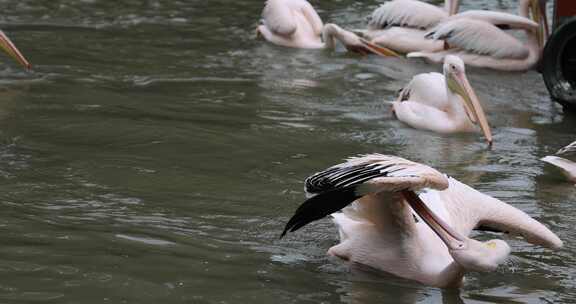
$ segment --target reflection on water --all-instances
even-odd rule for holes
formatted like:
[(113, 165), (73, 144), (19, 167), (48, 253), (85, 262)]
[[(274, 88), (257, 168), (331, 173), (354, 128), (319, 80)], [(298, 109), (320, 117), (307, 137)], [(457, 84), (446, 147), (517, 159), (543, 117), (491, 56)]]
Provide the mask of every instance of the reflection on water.
[[(538, 73), (509, 74), (469, 69), (470, 80), (484, 104), (494, 129), (495, 146), (488, 151), (481, 134), (449, 136), (411, 129), (392, 118), (388, 103), (415, 73), (441, 70), (417, 60), (360, 57), (339, 51), (283, 49), (252, 38), (264, 1), (204, 1), (4, 0), (0, 24), (35, 66), (30, 73), (8, 62), (0, 68), (0, 223), (2, 242), (0, 249), (0, 299), (5, 302), (99, 303), (103, 302), (282, 303), (378, 303), (506, 303), (573, 303), (576, 264), (574, 238), (576, 188), (566, 183), (539, 158), (574, 140), (576, 118), (567, 116), (550, 100)], [(284, 240), (277, 239), (284, 223), (303, 198), (302, 181), (306, 176), (353, 154), (371, 152), (392, 153), (429, 164), (485, 192), (515, 205), (553, 228), (565, 242), (566, 247), (556, 253), (504, 236), (513, 248), (513, 259), (495, 273), (471, 274), (461, 290), (441, 290), (353, 268), (324, 254), (338, 240), (333, 224), (325, 219)], [(324, 19), (351, 28), (363, 27), (365, 17), (379, 2), (327, 2), (312, 1)], [(464, 8), (515, 10), (516, 0), (464, 2)]]

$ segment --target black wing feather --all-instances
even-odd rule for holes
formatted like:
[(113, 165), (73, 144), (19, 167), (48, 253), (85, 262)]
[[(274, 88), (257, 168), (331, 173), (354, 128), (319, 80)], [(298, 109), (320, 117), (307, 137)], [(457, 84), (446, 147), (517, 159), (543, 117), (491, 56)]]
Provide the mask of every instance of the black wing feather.
[(385, 166), (378, 164), (362, 164), (358, 165), (345, 167), (333, 167), (321, 172), (317, 173), (306, 179), (305, 184), (305, 188), (306, 192), (313, 194), (321, 193), (333, 189), (333, 188), (351, 186), (364, 182), (366, 177), (369, 179), (381, 176), (389, 166)]
[(489, 225), (481, 225), (473, 229), (476, 231), (480, 231), (498, 233), (502, 233), (507, 234), (510, 232), (504, 230), (488, 226)]
[(370, 163), (351, 166), (339, 167), (333, 167), (321, 172), (317, 173), (305, 180), (305, 188), (308, 193), (316, 194), (315, 196), (305, 201), (295, 212), (291, 219), (287, 223), (281, 236), (282, 237), (288, 232), (293, 232), (309, 223), (320, 219), (328, 215), (338, 211), (350, 204), (363, 195), (357, 194), (357, 187), (367, 181), (379, 177), (385, 177), (391, 172), (386, 170), (392, 166), (375, 163)]
[(354, 187), (347, 187), (345, 188), (339, 188), (330, 190), (315, 196), (307, 200), (297, 209), (295, 213), (286, 225), (282, 233), (281, 238), (288, 232), (294, 232), (307, 224), (320, 219), (328, 215), (338, 211), (350, 204), (361, 196), (356, 194)]

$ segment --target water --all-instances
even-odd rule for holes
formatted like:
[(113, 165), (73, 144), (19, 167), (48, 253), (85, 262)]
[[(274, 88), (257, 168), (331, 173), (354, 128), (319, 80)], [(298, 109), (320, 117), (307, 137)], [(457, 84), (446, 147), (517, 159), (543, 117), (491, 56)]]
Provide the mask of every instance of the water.
[[(350, 55), (341, 50), (335, 52), (279, 48), (252, 38), (264, 1), (205, 1), (3, 0), (0, 25), (34, 64), (34, 72), (26, 72), (10, 62), (0, 67), (0, 268), (0, 303), (15, 303), (340, 303), (571, 303), (576, 300), (575, 187), (564, 182), (557, 172), (538, 160), (574, 140), (576, 121), (551, 102), (538, 73), (509, 74), (469, 69), (469, 79), (485, 104), (495, 135), (495, 148), (487, 151), (481, 134), (445, 136), (412, 129), (394, 120), (384, 103), (415, 74), (440, 69), (421, 62)], [(334, 226), (326, 219), (280, 241), (278, 236), (291, 213), (303, 200), (302, 179), (353, 154), (369, 152), (391, 153), (427, 163), (487, 193), (515, 205), (552, 228), (567, 244), (556, 253), (504, 236), (514, 249), (511, 260), (495, 273), (469, 274), (463, 289), (443, 290), (347, 267), (342, 262), (326, 257), (325, 251), (337, 241)], [(361, 27), (377, 1), (313, 2), (324, 19), (350, 28)], [(512, 11), (516, 1), (470, 1), (463, 8), (495, 8)]]

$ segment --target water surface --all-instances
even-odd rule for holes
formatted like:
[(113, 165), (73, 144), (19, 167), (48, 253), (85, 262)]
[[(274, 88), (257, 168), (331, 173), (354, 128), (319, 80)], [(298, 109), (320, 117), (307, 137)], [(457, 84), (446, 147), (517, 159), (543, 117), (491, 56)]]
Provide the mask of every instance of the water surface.
[[(486, 107), (496, 137), (493, 150), (487, 150), (481, 134), (448, 136), (415, 130), (393, 120), (385, 100), (392, 100), (405, 83), (416, 73), (441, 70), (420, 61), (356, 56), (339, 51), (297, 50), (278, 47), (253, 39), (263, 1), (207, 1), (3, 0), (0, 24), (35, 65), (30, 73), (9, 62), (0, 67), (0, 239), (0, 303), (25, 303), (327, 303), (571, 303), (576, 300), (575, 187), (564, 182), (557, 172), (538, 159), (575, 140), (576, 118), (567, 116), (549, 99), (540, 75), (535, 72), (510, 74), (469, 68), (469, 78)], [(509, 262), (494, 273), (470, 274), (461, 290), (442, 290), (348, 267), (324, 254), (338, 239), (331, 221), (324, 219), (282, 240), (277, 239), (286, 221), (303, 199), (302, 182), (305, 177), (356, 153), (389, 153), (424, 162), (521, 209), (552, 228), (566, 243), (564, 250), (552, 252), (506, 236), (514, 251)], [(313, 1), (323, 19), (350, 28), (363, 27), (366, 17), (379, 2), (342, 0), (333, 2)], [(515, 11), (516, 1), (469, 1), (463, 8), (485, 8)], [(478, 238), (494, 237), (483, 233)]]

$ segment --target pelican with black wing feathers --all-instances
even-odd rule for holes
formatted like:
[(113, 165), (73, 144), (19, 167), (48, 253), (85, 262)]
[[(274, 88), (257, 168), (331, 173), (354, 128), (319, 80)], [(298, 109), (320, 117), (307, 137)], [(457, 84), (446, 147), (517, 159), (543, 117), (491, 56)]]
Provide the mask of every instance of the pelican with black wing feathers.
[(427, 73), (416, 75), (406, 87), (401, 91), (397, 101), (392, 103), (395, 115), (398, 119), (415, 128), (424, 129), (440, 133), (475, 132), (475, 124), (479, 124), (489, 144), (492, 144), (492, 134), (485, 113), (479, 100), (466, 77), (464, 64), (458, 56), (448, 55), (445, 59), (443, 68), (444, 74), (434, 73)]
[(262, 24), (257, 27), (257, 35), (262, 37), (268, 41), (275, 44), (288, 47), (315, 49), (335, 49), (336, 41), (340, 41), (348, 50), (364, 54), (375, 54), (383, 56), (398, 56), (395, 52), (371, 43), (359, 37), (355, 34), (340, 27), (334, 24), (328, 24), (324, 25), (321, 19), (310, 3), (305, 0), (268, 0), (262, 13)]
[(344, 163), (333, 166), (308, 178), (305, 183), (306, 191), (311, 197), (300, 206), (287, 224), (282, 234), (295, 231), (308, 224), (331, 214), (339, 229), (340, 243), (328, 249), (329, 254), (351, 262), (365, 265), (401, 277), (437, 287), (448, 287), (461, 285), (465, 272), (474, 271), (493, 271), (509, 256), (511, 249), (507, 243), (499, 239), (480, 242), (468, 237), (473, 229), (486, 229), (503, 231), (522, 236), (528, 242), (554, 249), (562, 248), (563, 242), (546, 227), (522, 211), (497, 199), (481, 193), (454, 179), (446, 176), (434, 169), (399, 157), (375, 154), (350, 158)]

